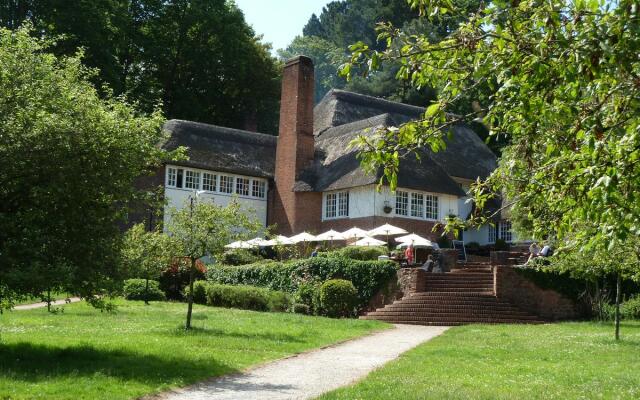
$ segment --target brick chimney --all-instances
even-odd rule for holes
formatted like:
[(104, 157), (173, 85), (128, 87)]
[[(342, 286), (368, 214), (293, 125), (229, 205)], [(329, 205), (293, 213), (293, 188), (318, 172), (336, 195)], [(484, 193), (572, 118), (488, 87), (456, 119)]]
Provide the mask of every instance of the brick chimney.
[(283, 73), (280, 111), (279, 134), (276, 154), (275, 177), (275, 190), (273, 194), (270, 216), (270, 224), (277, 224), (279, 232), (283, 234), (298, 233), (303, 230), (314, 230), (320, 225), (321, 193), (294, 192), (293, 187), (300, 173), (313, 162), (314, 156), (313, 116), (314, 96), (314, 69), (312, 60), (304, 56), (299, 56), (286, 62)]

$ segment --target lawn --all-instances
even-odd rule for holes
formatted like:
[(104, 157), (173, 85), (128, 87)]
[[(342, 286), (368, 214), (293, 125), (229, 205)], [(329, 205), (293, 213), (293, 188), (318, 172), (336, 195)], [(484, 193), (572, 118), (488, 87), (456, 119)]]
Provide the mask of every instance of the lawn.
[(355, 399), (603, 399), (640, 399), (640, 322), (627, 322), (622, 325), (622, 341), (615, 343), (612, 325), (585, 322), (542, 325), (473, 325), (455, 328), (403, 355), (397, 360), (374, 372), (364, 380), (350, 387), (339, 389), (321, 397), (322, 400)]
[(267, 313), (194, 306), (194, 330), (185, 333), (183, 327), (187, 305), (179, 303), (156, 303), (146, 306), (141, 302), (127, 302), (120, 299), (116, 315), (102, 313), (83, 303), (65, 305), (63, 313), (52, 314), (43, 309), (11, 312), (0, 314), (0, 399), (128, 399), (174, 387), (178, 387), (213, 376), (235, 372), (256, 364), (358, 336), (390, 326), (376, 321), (340, 320), (281, 313)]

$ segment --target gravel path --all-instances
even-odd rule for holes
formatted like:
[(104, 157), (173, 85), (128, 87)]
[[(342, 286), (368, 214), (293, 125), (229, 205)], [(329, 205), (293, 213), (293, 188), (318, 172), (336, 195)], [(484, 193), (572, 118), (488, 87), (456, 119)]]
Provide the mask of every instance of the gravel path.
[[(12, 310), (29, 310), (48, 306), (46, 302), (35, 303), (15, 306)], [(67, 300), (58, 300), (50, 302), (52, 306), (64, 305), (70, 303), (78, 302), (82, 300), (78, 297), (73, 297)]]
[(207, 399), (218, 400), (255, 399), (266, 400), (311, 399), (331, 390), (347, 385), (365, 376), (374, 369), (396, 358), (402, 353), (444, 332), (448, 327), (436, 327), (401, 325), (395, 325), (395, 328), (326, 348), (305, 353), (261, 366), (243, 373), (225, 376), (154, 397), (163, 400), (194, 400)]

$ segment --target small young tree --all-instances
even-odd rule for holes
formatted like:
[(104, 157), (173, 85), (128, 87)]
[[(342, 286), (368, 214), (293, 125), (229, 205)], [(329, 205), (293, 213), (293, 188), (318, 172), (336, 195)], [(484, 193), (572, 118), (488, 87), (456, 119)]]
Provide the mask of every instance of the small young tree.
[(145, 304), (149, 304), (148, 298), (149, 280), (158, 278), (163, 270), (169, 266), (173, 257), (177, 251), (177, 247), (174, 239), (162, 232), (158, 231), (146, 231), (143, 224), (135, 224), (125, 235), (122, 251), (122, 260), (127, 270), (131, 276), (139, 277), (145, 279)]
[(224, 251), (226, 245), (234, 241), (246, 239), (254, 235), (260, 229), (260, 225), (254, 217), (235, 200), (224, 207), (198, 200), (195, 193), (190, 198), (188, 206), (179, 210), (175, 209), (170, 211), (170, 220), (168, 224), (168, 230), (179, 246), (179, 255), (188, 258), (190, 263), (189, 276), (188, 305), (186, 324), (186, 329), (190, 329), (193, 304), (193, 284), (197, 260), (205, 256), (220, 256)]

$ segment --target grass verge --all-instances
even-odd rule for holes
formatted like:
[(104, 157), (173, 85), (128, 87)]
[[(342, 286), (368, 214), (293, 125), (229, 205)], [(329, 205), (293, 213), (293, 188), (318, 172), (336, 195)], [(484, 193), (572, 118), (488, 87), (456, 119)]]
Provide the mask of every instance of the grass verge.
[(340, 320), (281, 313), (265, 313), (198, 306), (194, 308), (193, 330), (186, 333), (183, 327), (187, 305), (179, 303), (156, 302), (147, 307), (141, 302), (119, 300), (117, 314), (102, 313), (83, 303), (65, 305), (63, 313), (51, 314), (44, 309), (8, 312), (0, 316), (0, 399), (127, 399), (189, 384), (210, 377), (235, 372), (253, 365), (362, 335), (389, 326), (375, 321)]
[(453, 328), (436, 338), (402, 355), (399, 359), (372, 373), (367, 378), (353, 386), (340, 389), (320, 397), (322, 400), (359, 399), (595, 399), (639, 399), (640, 393), (640, 322), (625, 322), (622, 327), (622, 341), (615, 342), (612, 324), (590, 323), (586, 322), (542, 325), (475, 325)]

